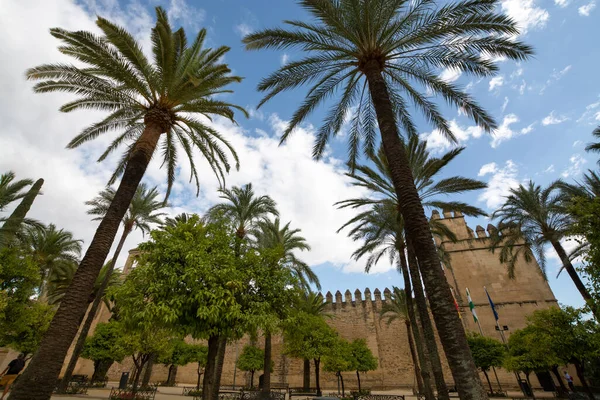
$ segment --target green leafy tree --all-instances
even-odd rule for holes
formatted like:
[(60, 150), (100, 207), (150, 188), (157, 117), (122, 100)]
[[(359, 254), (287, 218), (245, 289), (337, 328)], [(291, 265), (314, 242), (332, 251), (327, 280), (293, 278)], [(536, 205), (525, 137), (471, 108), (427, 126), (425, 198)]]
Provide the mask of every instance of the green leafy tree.
[(38, 179), (29, 190), (22, 198), (21, 202), (16, 207), (8, 218), (3, 218), (4, 223), (0, 228), (0, 247), (6, 246), (12, 242), (19, 231), (23, 226), (26, 223), (30, 225), (39, 227), (39, 223), (26, 218), (26, 216), (38, 194), (39, 194), (44, 181), (43, 179)]
[[(560, 361), (553, 352), (548, 351), (550, 339), (547, 335), (540, 335), (528, 326), (526, 328), (513, 332), (509, 338), (508, 345), (509, 349), (508, 354), (503, 363), (504, 368), (513, 372), (524, 372), (528, 384), (531, 389), (530, 374), (533, 372), (541, 372), (549, 370), (554, 365)], [(534, 399), (536, 395), (532, 389)]]
[(141, 255), (138, 264), (115, 294), (120, 317), (125, 320), (140, 321), (149, 326), (164, 326), (197, 339), (208, 339), (208, 351), (203, 390), (203, 400), (208, 400), (213, 390), (218, 391), (214, 381), (218, 346), (214, 345), (222, 337), (235, 339), (240, 337), (252, 327), (262, 325), (266, 319), (272, 318), (271, 299), (281, 300), (289, 285), (296, 285), (291, 273), (279, 265), (280, 256), (278, 252), (251, 249), (238, 254), (236, 249), (239, 239), (226, 219), (204, 224), (195, 215), (190, 220), (151, 233), (151, 240), (140, 245)]
[(350, 343), (344, 339), (338, 337), (329, 351), (326, 356), (323, 357), (323, 368), (325, 371), (334, 372), (336, 376), (341, 383), (342, 397), (345, 397), (345, 387), (342, 372), (353, 371), (354, 364), (352, 348)]
[[(428, 93), (442, 97), (446, 102), (459, 108), (487, 132), (492, 131), (498, 124), (461, 88), (439, 77), (439, 67), (448, 68), (478, 76), (492, 76), (498, 69), (493, 57), (500, 56), (515, 60), (525, 60), (533, 49), (510, 36), (518, 32), (516, 23), (508, 17), (497, 13), (498, 0), (464, 0), (442, 5), (431, 1), (343, 0), (334, 2), (322, 0), (302, 0), (298, 3), (312, 16), (312, 22), (286, 21), (287, 28), (266, 29), (249, 34), (243, 40), (248, 50), (296, 48), (306, 54), (304, 58), (288, 63), (261, 81), (258, 89), (267, 92), (260, 105), (282, 92), (307, 84), (311, 86), (305, 100), (299, 105), (282, 136), (282, 142), (320, 105), (331, 99), (331, 107), (318, 131), (313, 153), (314, 158), (321, 158), (329, 140), (341, 131), (347, 115), (351, 115), (349, 133), (349, 165), (354, 168), (359, 153), (369, 154), (375, 151), (378, 127), (386, 157), (390, 163), (395, 191), (400, 201), (400, 210), (406, 222), (409, 235), (413, 240), (436, 322), (461, 397), (465, 399), (483, 399), (486, 395), (469, 352), (465, 334), (454, 308), (450, 288), (445, 279), (408, 163), (405, 145), (400, 136), (398, 125), (410, 136), (418, 133), (408, 108), (410, 102), (449, 140), (457, 141), (448, 123)], [(332, 99), (335, 92), (340, 98)]]
[[(414, 287), (415, 299), (438, 392), (438, 396), (445, 400), (449, 397), (442, 370), (442, 366), (437, 347), (433, 325), (430, 320), (425, 293), (422, 286), (419, 265), (415, 256), (414, 245), (411, 241), (402, 217), (399, 212), (400, 202), (395, 192), (390, 165), (381, 147), (378, 153), (370, 156), (371, 165), (358, 165), (353, 173), (347, 174), (353, 179), (352, 184), (369, 191), (368, 197), (349, 199), (336, 203), (341, 208), (349, 208), (358, 209), (368, 205), (372, 207), (361, 211), (341, 228), (354, 225), (348, 234), (355, 240), (363, 240), (364, 244), (352, 255), (357, 259), (369, 254), (366, 269), (367, 271), (385, 255), (399, 261), (398, 266), (404, 277), (406, 287)], [(484, 211), (467, 203), (455, 201), (448, 201), (443, 197), (481, 189), (487, 186), (484, 182), (460, 176), (440, 178), (445, 168), (461, 154), (464, 148), (457, 148), (445, 153), (440, 157), (433, 156), (427, 149), (426, 143), (416, 136), (409, 138), (407, 146), (408, 161), (421, 202), (424, 207), (456, 210), (466, 215), (478, 216), (485, 215)], [(455, 236), (440, 220), (433, 219), (429, 222), (432, 235), (453, 240)], [(427, 390), (425, 394), (427, 398), (432, 398), (432, 392)], [(451, 272), (450, 264), (446, 258), (446, 265)], [(408, 258), (408, 264), (404, 257), (405, 251)], [(412, 282), (406, 283), (409, 276)]]
[(52, 307), (42, 302), (36, 301), (31, 301), (18, 308), (18, 313), (13, 312), (10, 319), (1, 324), (2, 328), (2, 332), (0, 335), (0, 346), (9, 347), (27, 355), (33, 355), (39, 347), (43, 337), (48, 328), (55, 311)]
[(197, 381), (196, 390), (200, 391), (201, 375), (203, 374), (207, 364), (208, 347), (204, 345), (200, 345), (194, 344), (196, 345), (190, 345), (189, 350), (190, 354), (189, 358), (190, 362), (194, 362), (197, 363)]
[(173, 338), (170, 343), (170, 350), (168, 354), (157, 359), (158, 363), (167, 365), (169, 369), (168, 374), (167, 383), (166, 381), (167, 386), (175, 386), (178, 367), (186, 365), (189, 363), (196, 361), (197, 345), (189, 344), (182, 338)]
[(468, 336), (468, 343), (472, 353), (476, 366), (481, 369), (485, 376), (490, 389), (490, 393), (494, 393), (488, 374), (489, 370), (493, 367), (502, 367), (506, 354), (506, 349), (505, 345), (494, 339), (480, 335), (474, 334)]
[(365, 339), (355, 339), (350, 344), (352, 366), (351, 364), (351, 370), (356, 371), (359, 392), (362, 392), (360, 377), (360, 372), (365, 373), (369, 371), (376, 370), (378, 367), (378, 363), (376, 359), (368, 346)]
[(201, 30), (189, 44), (184, 29), (174, 30), (168, 20), (166, 10), (156, 7), (157, 21), (151, 32), (152, 60), (145, 55), (140, 45), (128, 31), (101, 17), (96, 20), (100, 34), (54, 28), (49, 32), (63, 43), (58, 50), (76, 60), (78, 64), (46, 64), (27, 70), (27, 79), (39, 81), (34, 87), (35, 92), (69, 92), (77, 97), (61, 107), (61, 111), (67, 112), (80, 109), (94, 109), (108, 112), (108, 116), (86, 128), (68, 144), (68, 148), (75, 148), (106, 133), (115, 131), (118, 135), (99, 158), (100, 162), (114, 151), (124, 146), (125, 150), (109, 183), (113, 183), (121, 177), (113, 202), (99, 226), (82, 261), (74, 283), (49, 330), (48, 337), (13, 390), (12, 399), (45, 400), (49, 397), (60, 371), (62, 361), (77, 332), (78, 323), (85, 313), (86, 298), (106, 259), (123, 218), (150, 161), (158, 148), (167, 173), (167, 198), (174, 182), (181, 149), (190, 162), (192, 177), (199, 188), (199, 179), (194, 160), (194, 152), (199, 153), (209, 164), (221, 182), (230, 168), (229, 153), (234, 159), (237, 168), (238, 159), (232, 147), (222, 135), (201, 118), (221, 116), (234, 122), (234, 109), (246, 113), (243, 109), (226, 101), (218, 95), (231, 92), (228, 85), (242, 81), (221, 61), (230, 48), (222, 47), (213, 49), (204, 47), (206, 30)]
[(92, 381), (99, 381), (104, 379), (111, 365), (115, 362), (121, 362), (125, 356), (129, 355), (122, 340), (124, 333), (119, 323), (115, 321), (97, 324), (92, 336), (87, 337), (81, 356), (94, 362), (94, 372), (92, 377)]
[(60, 273), (60, 269), (76, 268), (81, 253), (83, 241), (74, 238), (72, 233), (63, 229), (59, 229), (53, 224), (39, 228), (35, 227), (28, 228), (24, 234), (22, 240), (24, 245), (31, 253), (33, 258), (38, 265), (40, 269), (42, 280), (39, 291), (39, 298), (47, 302), (48, 289), (47, 291), (48, 282), (51, 277)]
[(308, 314), (301, 312), (289, 318), (285, 323), (284, 332), (284, 345), (285, 353), (298, 358), (313, 360), (314, 364), (315, 372), (317, 395), (321, 396), (320, 378), (319, 378), (321, 359), (328, 354), (331, 348), (336, 344), (338, 339), (337, 334), (334, 329), (327, 324), (322, 317)]
[(246, 345), (243, 349), (238, 359), (237, 364), (237, 368), (243, 371), (250, 372), (250, 387), (254, 389), (254, 375), (256, 371), (263, 369), (265, 359), (263, 350), (255, 346)]
[[(114, 268), (128, 236), (134, 229), (138, 229), (144, 234), (149, 232), (152, 224), (159, 224), (163, 221), (159, 218), (165, 214), (157, 212), (165, 205), (157, 200), (159, 193), (156, 187), (149, 189), (142, 183), (138, 187), (123, 219), (123, 231), (113, 257), (108, 263), (104, 273), (100, 272), (100, 285), (95, 292), (91, 308), (88, 312), (78, 337), (70, 359), (62, 379), (58, 387), (58, 393), (66, 391), (79, 357), (85, 343), (86, 338), (102, 302), (106, 290), (114, 280)], [(98, 216), (93, 220), (102, 220), (106, 215), (114, 199), (116, 192), (111, 188), (104, 188), (97, 197), (85, 203), (90, 207), (88, 214)]]
[[(492, 218), (498, 220), (498, 226), (502, 228), (496, 235), (492, 235), (492, 248), (501, 247), (500, 256), (500, 261), (507, 261), (509, 266), (509, 276), (514, 276), (514, 266), (517, 258), (521, 252), (527, 261), (531, 257), (530, 248), (536, 253), (541, 269), (545, 272), (545, 255), (544, 246), (550, 243), (561, 260), (562, 266), (567, 272), (583, 298), (587, 303), (591, 302), (592, 297), (580, 278), (568, 255), (560, 241), (565, 238), (571, 225), (572, 220), (571, 216), (565, 213), (561, 201), (558, 185), (552, 184), (544, 188), (530, 181), (527, 185), (511, 189), (504, 204), (492, 214)], [(592, 310), (597, 320), (599, 316), (593, 306)]]
[(4, 211), (7, 205), (15, 201), (23, 198), (28, 193), (24, 190), (29, 186), (33, 184), (33, 180), (29, 179), (25, 179), (15, 180), (16, 176), (13, 171), (9, 171), (0, 175), (0, 212)]

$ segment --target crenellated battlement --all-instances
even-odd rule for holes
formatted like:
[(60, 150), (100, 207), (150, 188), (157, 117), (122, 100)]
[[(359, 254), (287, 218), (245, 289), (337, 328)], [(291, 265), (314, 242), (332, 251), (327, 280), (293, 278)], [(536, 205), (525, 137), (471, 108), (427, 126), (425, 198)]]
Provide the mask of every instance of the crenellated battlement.
[(475, 230), (468, 226), (464, 218), (464, 216), (461, 212), (455, 211), (444, 210), (441, 216), (438, 210), (432, 210), (431, 220), (441, 220), (456, 235), (458, 240), (479, 239), (486, 239), (498, 232), (498, 228), (492, 224), (490, 222), (485, 229), (480, 225), (476, 226)]
[(326, 293), (324, 299), (321, 293), (318, 295), (325, 300), (323, 301), (333, 308), (336, 309), (343, 307), (354, 306), (354, 307), (365, 304), (369, 304), (373, 305), (377, 308), (377, 304), (381, 304), (391, 300), (392, 292), (388, 287), (381, 291), (377, 288), (372, 292), (369, 288), (365, 288), (364, 291), (357, 289), (353, 293), (348, 289), (343, 293), (338, 290), (333, 294), (329, 291)]

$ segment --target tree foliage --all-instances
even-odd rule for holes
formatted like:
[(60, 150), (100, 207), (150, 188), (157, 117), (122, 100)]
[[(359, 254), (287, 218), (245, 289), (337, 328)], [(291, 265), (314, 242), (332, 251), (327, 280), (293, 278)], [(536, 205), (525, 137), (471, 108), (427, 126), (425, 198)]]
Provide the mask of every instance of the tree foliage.
[(0, 325), (0, 346), (4, 346), (9, 347), (26, 354), (33, 354), (38, 348), (49, 326), (55, 311), (53, 307), (38, 301), (31, 301), (21, 305), (17, 310), (12, 310), (10, 317), (7, 317)]
[(327, 353), (323, 358), (323, 368), (325, 371), (334, 372), (338, 374), (342, 372), (354, 370), (355, 362), (350, 342), (342, 338), (337, 338), (337, 339)]
[(479, 368), (483, 371), (487, 371), (493, 367), (501, 367), (504, 361), (506, 354), (506, 346), (494, 339), (484, 336), (476, 334), (472, 334), (468, 336), (468, 343), (476, 365)]
[(373, 354), (367, 344), (365, 339), (354, 339), (350, 344), (352, 366), (351, 370), (361, 372), (366, 372), (378, 369), (378, 363), (377, 359)]
[(546, 335), (541, 335), (529, 326), (521, 330), (518, 330), (512, 333), (509, 339), (509, 350), (508, 355), (505, 359), (503, 365), (507, 370), (517, 372), (523, 372), (528, 376), (531, 372), (544, 371), (548, 370), (554, 365), (560, 363), (560, 359), (552, 352), (548, 351), (550, 347), (550, 338)]
[(254, 371), (262, 370), (264, 365), (264, 351), (258, 347), (254, 346), (246, 345), (243, 349), (238, 359), (237, 368), (243, 371), (256, 372)]
[(286, 320), (285, 324), (284, 335), (284, 346), (285, 352), (293, 357), (304, 359), (320, 359), (328, 354), (331, 348), (336, 345), (338, 339), (336, 331), (325, 322), (322, 317), (308, 314), (301, 312)]
[(121, 362), (125, 356), (129, 355), (130, 351), (125, 345), (128, 341), (123, 339), (126, 333), (118, 322), (114, 321), (106, 323), (98, 323), (92, 336), (87, 338), (81, 356), (84, 358), (95, 361), (103, 361), (108, 360)]

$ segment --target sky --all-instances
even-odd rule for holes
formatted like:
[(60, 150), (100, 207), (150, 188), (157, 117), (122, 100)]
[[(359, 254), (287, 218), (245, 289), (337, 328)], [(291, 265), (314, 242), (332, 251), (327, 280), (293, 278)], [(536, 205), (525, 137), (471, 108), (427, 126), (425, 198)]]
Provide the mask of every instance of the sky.
[[(305, 91), (301, 90), (282, 95), (257, 110), (261, 95), (255, 88), (260, 79), (301, 53), (268, 51), (246, 52), (240, 37), (257, 29), (278, 26), (286, 19), (308, 19), (308, 15), (292, 0), (195, 0), (0, 0), (0, 36), (4, 39), (0, 51), (0, 171), (14, 170), (18, 178), (45, 179), (42, 196), (37, 199), (29, 215), (73, 232), (87, 247), (97, 226), (86, 213), (85, 203), (102, 189), (112, 173), (117, 156), (100, 163), (95, 162), (112, 137), (100, 138), (72, 151), (64, 147), (81, 129), (103, 117), (101, 112), (82, 111), (64, 114), (57, 109), (72, 97), (62, 94), (34, 94), (24, 75), (25, 69), (44, 63), (70, 61), (56, 50), (58, 43), (48, 32), (51, 27), (98, 32), (94, 22), (97, 14), (126, 27), (149, 51), (149, 33), (154, 21), (153, 8), (160, 4), (166, 9), (174, 27), (183, 26), (190, 38), (206, 27), (208, 46), (230, 46), (224, 60), (236, 74), (245, 78), (227, 99), (249, 109), (250, 119), (240, 118), (237, 125), (216, 119), (214, 126), (233, 143), (241, 159), (241, 168), (227, 176), (227, 186), (240, 186), (252, 182), (258, 194), (269, 194), (277, 203), (282, 220), (301, 230), (313, 250), (300, 256), (316, 270), (325, 291), (385, 288), (402, 285), (401, 278), (389, 263), (382, 262), (365, 275), (363, 261), (350, 259), (358, 244), (336, 230), (354, 215), (351, 210), (336, 210), (333, 203), (363, 194), (345, 175), (346, 145), (343, 133), (332, 141), (322, 161), (311, 160), (312, 141), (326, 109), (320, 107), (285, 145), (278, 146), (280, 136)], [(458, 197), (491, 213), (499, 206), (510, 189), (531, 179), (544, 186), (558, 178), (573, 181), (589, 168), (595, 168), (597, 156), (585, 153), (585, 145), (592, 140), (591, 132), (600, 122), (600, 49), (596, 41), (600, 34), (596, 0), (501, 0), (499, 8), (517, 21), (521, 31), (520, 39), (535, 47), (535, 57), (525, 62), (500, 61), (500, 73), (485, 80), (442, 69), (439, 75), (464, 87), (498, 121), (499, 129), (490, 136), (457, 110), (441, 106), (464, 150), (441, 177), (458, 175), (484, 180), (489, 188)], [(198, 160), (202, 191), (197, 198), (195, 185), (189, 183), (189, 166), (182, 162), (167, 213), (202, 212), (219, 201), (218, 183), (205, 163)], [(578, 306), (583, 302), (566, 273), (557, 277), (559, 258), (548, 248), (548, 274), (551, 287), (560, 303)], [(433, 154), (440, 154), (454, 147), (423, 121), (417, 126)], [(165, 192), (166, 175), (158, 161), (153, 159), (143, 180)], [(131, 249), (145, 238), (137, 231), (130, 235), (125, 247)], [(466, 218), (471, 228), (489, 223), (486, 218)], [(120, 255), (118, 265), (123, 266), (127, 254)]]

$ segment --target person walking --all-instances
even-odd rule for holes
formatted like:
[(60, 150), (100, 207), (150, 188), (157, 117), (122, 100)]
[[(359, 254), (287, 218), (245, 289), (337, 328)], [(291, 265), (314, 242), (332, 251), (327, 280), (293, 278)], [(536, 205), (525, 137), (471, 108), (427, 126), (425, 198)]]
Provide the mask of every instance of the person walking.
[(566, 380), (568, 384), (569, 388), (572, 392), (575, 392), (575, 388), (574, 386), (573, 379), (565, 370), (564, 375)]
[(4, 386), (4, 390), (0, 399), (0, 400), (4, 400), (4, 398), (8, 392), (12, 384), (17, 377), (20, 372), (24, 369), (25, 365), (25, 354), (21, 353), (18, 357), (10, 362), (5, 370), (1, 373), (2, 377), (0, 380), (0, 386)]

